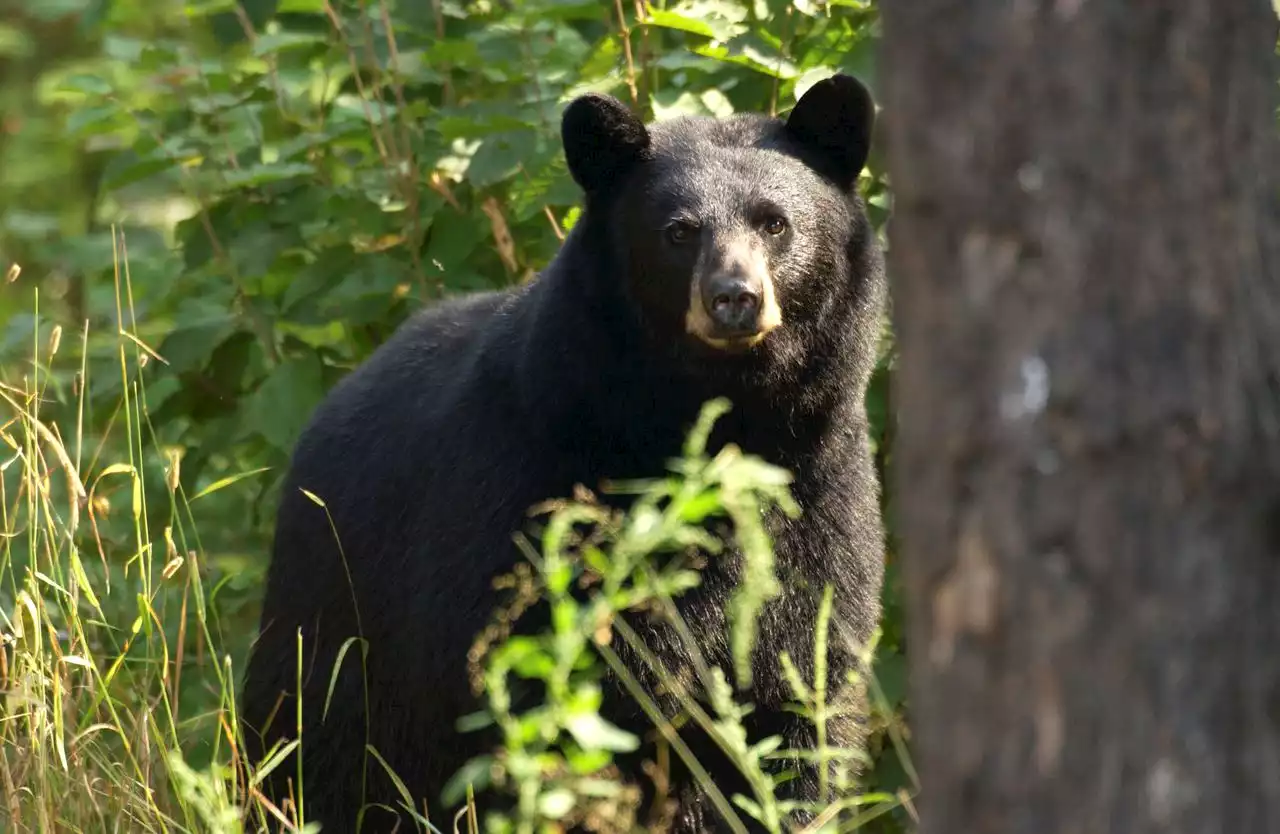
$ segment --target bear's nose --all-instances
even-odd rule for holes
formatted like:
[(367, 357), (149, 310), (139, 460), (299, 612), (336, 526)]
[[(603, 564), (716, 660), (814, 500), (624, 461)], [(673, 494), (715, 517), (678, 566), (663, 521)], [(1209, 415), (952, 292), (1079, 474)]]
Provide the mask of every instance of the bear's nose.
[(703, 303), (710, 317), (717, 327), (734, 334), (753, 333), (757, 330), (763, 292), (760, 283), (744, 277), (732, 275), (718, 275), (710, 278), (703, 286)]

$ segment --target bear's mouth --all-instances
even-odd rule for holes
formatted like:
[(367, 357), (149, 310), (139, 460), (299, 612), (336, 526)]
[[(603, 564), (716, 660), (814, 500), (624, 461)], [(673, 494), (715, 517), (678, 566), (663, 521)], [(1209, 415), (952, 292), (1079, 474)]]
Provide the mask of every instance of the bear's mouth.
[(725, 322), (724, 316), (714, 316), (708, 311), (705, 300), (696, 281), (691, 288), (689, 303), (684, 320), (686, 332), (705, 345), (722, 352), (734, 354), (744, 353), (761, 344), (769, 334), (782, 324), (782, 314), (771, 281), (766, 278), (762, 283), (761, 300), (753, 315)]
[(743, 354), (762, 343), (770, 331), (762, 330), (750, 334), (725, 337), (719, 337), (697, 333), (693, 334), (700, 342), (721, 352), (729, 354)]

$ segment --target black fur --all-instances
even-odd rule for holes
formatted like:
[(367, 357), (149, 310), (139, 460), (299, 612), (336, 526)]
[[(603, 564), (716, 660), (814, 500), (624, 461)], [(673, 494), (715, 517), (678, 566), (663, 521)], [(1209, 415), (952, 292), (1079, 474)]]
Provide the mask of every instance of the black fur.
[(597, 94), (588, 94), (575, 99), (566, 109), (562, 118), (562, 140), (571, 174), (590, 198), (625, 174), (632, 164), (644, 158), (649, 147), (650, 137), (642, 122), (617, 99)]
[[(830, 677), (839, 680), (878, 621), (883, 542), (863, 398), (875, 356), (884, 287), (881, 253), (853, 185), (865, 158), (873, 111), (860, 83), (847, 79), (819, 84), (785, 121), (756, 115), (678, 120), (645, 127), (615, 101), (595, 96), (572, 103), (564, 115), (564, 142), (571, 172), (588, 194), (587, 209), (546, 271), (523, 287), (450, 301), (418, 314), (328, 395), (298, 443), (280, 508), (260, 634), (250, 662), (242, 700), (247, 736), (263, 728), (266, 742), (294, 736), (295, 703), (287, 698), (267, 722), (282, 694), (293, 692), (297, 629), (307, 644), (303, 743), (308, 817), (321, 819), (328, 831), (354, 830), (366, 729), (358, 649), (348, 651), (326, 719), (321, 721), (333, 662), (343, 642), (360, 634), (368, 641), (368, 739), (447, 828), (438, 800), (443, 784), (476, 750), (477, 737), (457, 733), (454, 722), (476, 707), (466, 680), (466, 653), (498, 600), (489, 582), (520, 558), (510, 539), (532, 504), (602, 480), (661, 475), (704, 400), (725, 394), (734, 405), (713, 436), (713, 445), (731, 441), (795, 472), (799, 520), (771, 519), (784, 593), (764, 612), (753, 670), (754, 730), (786, 735), (786, 746), (812, 744), (812, 727), (782, 710), (790, 695), (776, 663), (784, 649), (811, 674), (813, 619), (824, 582), (838, 591)], [(737, 354), (717, 351), (684, 332), (691, 283), (714, 267), (729, 245), (760, 252), (776, 285), (784, 323), (755, 348)], [(682, 607), (704, 636), (703, 652), (729, 670), (724, 605), (738, 573), (734, 558), (717, 558)], [(678, 781), (680, 831), (716, 830), (715, 814), (690, 781)], [(607, 715), (643, 733), (648, 723), (626, 698), (609, 698)], [(733, 771), (703, 744), (695, 744), (726, 793), (740, 784)], [(395, 805), (397, 797), (370, 758), (368, 801)], [(686, 662), (661, 630), (645, 631), (669, 666)], [(832, 743), (860, 741), (858, 720), (832, 722)], [(698, 234), (680, 246), (666, 232), (674, 219), (690, 222)], [(787, 218), (786, 232), (765, 236), (758, 225), (769, 212)], [(297, 766), (289, 759), (266, 785), (277, 796)], [(390, 814), (369, 810), (365, 830), (391, 830)], [(343, 543), (338, 551), (325, 513), (301, 489), (323, 498)], [(810, 771), (791, 785), (798, 795), (813, 796), (817, 779)]]
[(807, 90), (787, 119), (788, 130), (802, 142), (821, 150), (812, 163), (844, 188), (853, 183), (864, 166), (870, 149), (876, 107), (869, 93), (857, 80), (845, 75), (836, 75), (817, 83)]

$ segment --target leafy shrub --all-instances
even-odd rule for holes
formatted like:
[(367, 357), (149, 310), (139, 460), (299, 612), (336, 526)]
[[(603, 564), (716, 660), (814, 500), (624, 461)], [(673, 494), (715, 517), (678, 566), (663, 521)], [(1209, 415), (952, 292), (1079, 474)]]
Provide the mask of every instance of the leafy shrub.
[[(512, 586), (519, 589), (512, 609), (504, 610), (479, 645), (500, 638), (487, 655), (480, 675), (487, 708), (473, 725), (496, 722), (505, 741), (495, 755), (478, 759), (460, 773), (451, 787), (456, 801), (464, 786), (485, 787), (492, 780), (519, 798), (514, 818), (494, 814), (488, 830), (530, 832), (547, 823), (588, 822), (600, 831), (628, 831), (635, 822), (637, 793), (623, 788), (606, 768), (612, 753), (633, 751), (640, 741), (600, 717), (602, 667), (598, 658), (617, 676), (737, 830), (743, 812), (777, 833), (783, 816), (799, 808), (831, 822), (842, 807), (871, 806), (867, 819), (899, 805), (893, 794), (860, 792), (850, 765), (861, 764), (861, 752), (825, 746), (825, 719), (842, 709), (858, 709), (860, 703), (828, 703), (826, 665), (820, 659), (812, 682), (803, 681), (787, 656), (782, 656), (797, 707), (818, 726), (819, 747), (811, 752), (826, 771), (833, 764), (838, 778), (816, 808), (779, 800), (772, 759), (804, 754), (780, 749), (782, 740), (774, 736), (749, 745), (742, 720), (752, 706), (735, 701), (728, 675), (748, 676), (757, 615), (778, 589), (770, 540), (762, 522), (765, 512), (777, 508), (792, 516), (799, 511), (788, 492), (790, 474), (730, 445), (708, 459), (704, 446), (712, 424), (729, 405), (723, 401), (709, 402), (668, 478), (630, 487), (639, 495), (629, 512), (609, 511), (584, 494), (576, 501), (556, 504), (541, 541), (541, 553), (528, 553), (537, 570), (516, 570)], [(725, 514), (732, 520), (733, 542), (742, 550), (746, 576), (730, 603), (734, 670), (726, 670), (702, 660), (695, 666), (699, 688), (709, 696), (709, 710), (673, 671), (665, 668), (628, 625), (624, 613), (648, 610), (670, 623), (692, 657), (701, 658), (698, 640), (675, 608), (674, 600), (700, 581), (693, 554), (716, 556), (726, 543), (708, 533), (702, 522)], [(641, 658), (648, 670), (737, 764), (752, 786), (753, 796), (724, 796), (684, 745), (654, 699), (613, 648), (618, 639)], [(509, 636), (516, 614), (541, 598), (549, 602), (554, 612), (548, 630), (531, 636)], [(513, 710), (512, 678), (538, 680), (547, 696), (526, 711)], [(833, 598), (828, 587), (815, 629), (816, 657), (824, 659)], [(590, 588), (584, 597), (574, 594), (575, 588)]]

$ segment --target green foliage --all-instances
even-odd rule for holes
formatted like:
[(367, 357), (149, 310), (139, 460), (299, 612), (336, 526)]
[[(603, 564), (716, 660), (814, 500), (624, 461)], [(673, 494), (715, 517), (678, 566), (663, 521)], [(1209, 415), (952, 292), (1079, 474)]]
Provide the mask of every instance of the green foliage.
[[(100, 765), (117, 780), (160, 788), (131, 812), (164, 828), (178, 806), (184, 830), (221, 830), (221, 795), (195, 788), (192, 779), (217, 780), (230, 755), (231, 692), (252, 635), (278, 485), (289, 451), (315, 402), (417, 307), (449, 294), (514, 285), (545, 265), (576, 218), (578, 196), (559, 152), (558, 115), (567, 98), (586, 89), (614, 92), (647, 116), (787, 110), (806, 86), (840, 68), (874, 83), (879, 27), (875, 4), (853, 0), (685, 0), (655, 4), (578, 0), (435, 0), (431, 2), (280, 0), (144, 3), (134, 0), (13, 0), (0, 29), (0, 274), (0, 355), (3, 524), (0, 601), (4, 634), (45, 641), (27, 650), (31, 702), (47, 706), (6, 724), (28, 774), (44, 774), (27, 801), (41, 828), (53, 830), (58, 796)], [(887, 698), (880, 726), (899, 731), (904, 698), (901, 626), (891, 583), (877, 663)], [(888, 458), (888, 351), (870, 398), (882, 463)], [(888, 216), (888, 190), (878, 154), (861, 183), (878, 229)], [(741, 506), (733, 517), (762, 578), (770, 575), (767, 550)], [(894, 792), (912, 782), (891, 754), (877, 758), (877, 784)], [(760, 599), (745, 598), (733, 609), (741, 658)], [(164, 764), (177, 749), (194, 771)]]
[[(587, 497), (556, 505), (541, 540), (541, 554), (528, 554), (537, 571), (517, 570), (512, 586), (519, 589), (512, 608), (523, 611), (535, 599), (547, 600), (552, 612), (550, 627), (538, 635), (512, 637), (507, 632), (516, 616), (505, 610), (480, 645), (496, 640), (481, 673), (487, 709), (470, 722), (476, 727), (496, 722), (504, 742), (496, 754), (473, 761), (449, 786), (456, 802), (466, 784), (482, 790), (492, 780), (519, 798), (513, 815), (489, 814), (488, 831), (530, 833), (552, 824), (578, 824), (588, 819), (609, 821), (603, 831), (628, 831), (636, 822), (638, 796), (607, 776), (612, 754), (635, 750), (639, 740), (601, 719), (601, 657), (703, 786), (734, 831), (744, 831), (743, 813), (778, 833), (787, 814), (803, 809), (828, 822), (811, 828), (812, 832), (835, 830), (837, 810), (868, 805), (864, 818), (876, 817), (901, 804), (893, 794), (860, 791), (849, 765), (859, 762), (859, 751), (834, 749), (824, 742), (827, 717), (857, 705), (828, 703), (825, 659), (832, 598), (828, 588), (815, 635), (818, 662), (814, 682), (805, 682), (787, 657), (783, 659), (797, 704), (818, 729), (818, 750), (805, 752), (780, 750), (782, 739), (774, 736), (749, 744), (743, 721), (752, 705), (736, 702), (725, 670), (705, 661), (696, 636), (675, 608), (675, 599), (700, 582), (692, 554), (716, 558), (725, 542), (707, 532), (704, 521), (725, 515), (733, 521), (732, 543), (743, 553), (744, 573), (756, 581), (743, 581), (732, 602), (731, 645), (740, 679), (754, 642), (755, 620), (767, 599), (778, 592), (772, 550), (760, 521), (769, 511), (799, 512), (789, 493), (790, 474), (729, 445), (709, 459), (704, 447), (712, 422), (728, 407), (722, 400), (707, 404), (669, 478), (629, 487), (640, 494), (627, 513), (607, 510)], [(641, 678), (658, 682), (737, 765), (751, 786), (752, 796), (725, 796), (683, 743)], [(779, 799), (771, 759), (815, 756), (825, 779), (832, 764), (838, 776), (824, 803), (812, 808)], [(667, 625), (694, 663), (692, 683), (662, 665), (629, 626), (625, 614), (647, 610)], [(512, 680), (539, 680), (546, 695), (524, 712), (514, 709)], [(616, 645), (640, 659), (643, 675), (623, 662)]]
[[(42, 116), (97, 177), (76, 193), (87, 228), (65, 229), (67, 190), (48, 196), (48, 211), (7, 211), (0, 247), (25, 266), (20, 287), (38, 283), (68, 329), (114, 330), (112, 223), (124, 231), (139, 336), (169, 372), (148, 397), (152, 423), (162, 443), (181, 449), (183, 483), (195, 487), (242, 470), (270, 467), (255, 496), (244, 490), (218, 498), (229, 516), (265, 530), (276, 480), (307, 414), (334, 381), (384, 339), (412, 308), (445, 294), (505, 286), (525, 279), (555, 252), (578, 198), (559, 148), (558, 113), (566, 97), (590, 89), (612, 91), (655, 116), (786, 109), (809, 83), (840, 68), (873, 77), (877, 22), (869, 5), (698, 0), (651, 9), (638, 20), (632, 4), (581, 2), (460, 3), (443, 0), (433, 4), (253, 3), (238, 13), (229, 2), (176, 6), (120, 2), (105, 5), (75, 57), (48, 67), (39, 80)], [(29, 345), (31, 295), (7, 291), (10, 345)], [(36, 149), (0, 146), (0, 170), (21, 172)], [(109, 411), (122, 393), (111, 380), (93, 388), (93, 412)], [(116, 357), (91, 338), (88, 371), (103, 371)], [(883, 207), (883, 178), (873, 169), (866, 191)], [(6, 183), (18, 204), (26, 185)], [(153, 366), (145, 381), (159, 383), (162, 372)], [(233, 546), (221, 533), (209, 546)], [(240, 29), (222, 31), (228, 14)]]

